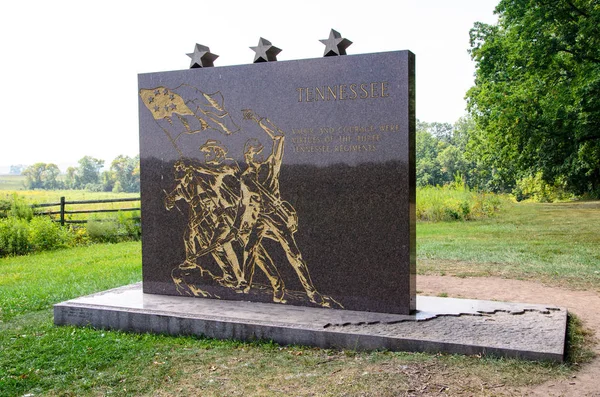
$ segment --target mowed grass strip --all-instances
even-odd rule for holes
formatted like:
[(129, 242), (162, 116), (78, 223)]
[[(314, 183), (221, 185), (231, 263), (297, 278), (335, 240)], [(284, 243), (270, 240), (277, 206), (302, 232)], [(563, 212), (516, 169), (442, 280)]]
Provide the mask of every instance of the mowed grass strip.
[(0, 258), (0, 321), (7, 321), (19, 315), (49, 308), (54, 304), (72, 298), (135, 282), (141, 281), (141, 248), (139, 241), (117, 244), (103, 244), (65, 249), (24, 256)]
[(422, 222), (417, 224), (417, 269), (420, 274), (445, 274), (463, 276), (497, 276), (520, 279), (533, 279), (556, 285), (568, 286), (572, 288), (600, 289), (600, 201), (589, 202), (555, 203), (551, 204), (529, 203), (506, 204), (500, 216), (489, 219), (473, 222), (448, 222), (432, 223)]
[[(26, 177), (21, 175), (0, 175), (0, 191), (9, 191), (13, 192), (19, 190), (23, 190), (25, 181), (26, 181)], [(5, 192), (0, 193), (0, 198), (3, 196), (1, 195), (7, 193)]]

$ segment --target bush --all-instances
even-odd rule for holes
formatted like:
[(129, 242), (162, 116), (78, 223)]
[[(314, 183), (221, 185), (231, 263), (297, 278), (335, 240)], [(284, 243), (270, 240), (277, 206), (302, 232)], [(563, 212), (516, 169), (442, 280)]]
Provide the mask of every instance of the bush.
[(70, 231), (72, 240), (70, 242), (71, 245), (74, 246), (88, 245), (90, 242), (90, 237), (87, 231), (87, 227), (70, 227)]
[(89, 183), (85, 185), (85, 190), (92, 192), (100, 192), (104, 191), (104, 187), (103, 184), (99, 183)]
[(141, 226), (139, 218), (139, 210), (132, 212), (119, 212), (116, 217), (102, 218), (94, 216), (89, 219), (86, 228), (88, 236), (92, 242), (116, 242), (132, 240), (139, 240), (141, 236)]
[(10, 208), (8, 212), (8, 216), (29, 221), (33, 218), (34, 212), (30, 205), (22, 198), (14, 194), (10, 202)]
[(128, 237), (133, 240), (139, 240), (141, 237), (141, 232), (140, 211), (134, 211), (130, 212), (118, 212), (118, 220), (120, 227), (124, 230), (124, 234)]
[(30, 233), (29, 238), (30, 244), (34, 251), (41, 251), (57, 249), (69, 246), (74, 241), (74, 237), (68, 229), (61, 227), (58, 223), (54, 222), (49, 218), (45, 216), (40, 216), (31, 220), (29, 224)]
[(118, 219), (114, 218), (103, 218), (91, 217), (86, 224), (87, 233), (91, 242), (104, 242), (115, 243), (121, 240), (121, 234)]
[(576, 197), (566, 190), (566, 183), (558, 179), (552, 184), (545, 182), (542, 178), (541, 172), (534, 175), (526, 177), (519, 180), (513, 192), (514, 197), (518, 201), (530, 201), (548, 203), (559, 201), (566, 201), (574, 199)]
[(10, 210), (11, 206), (11, 201), (4, 199), (0, 199), (0, 219), (8, 217), (8, 214)]
[(0, 257), (11, 255), (22, 255), (27, 253), (32, 249), (29, 241), (29, 231), (28, 222), (22, 219), (11, 217), (4, 219), (0, 219)]
[(480, 219), (494, 216), (500, 209), (502, 204), (503, 198), (493, 193), (484, 193), (472, 192), (467, 188), (458, 186), (457, 184), (438, 187), (428, 186), (417, 189), (417, 195), (416, 216), (418, 220), (425, 221), (460, 221)]

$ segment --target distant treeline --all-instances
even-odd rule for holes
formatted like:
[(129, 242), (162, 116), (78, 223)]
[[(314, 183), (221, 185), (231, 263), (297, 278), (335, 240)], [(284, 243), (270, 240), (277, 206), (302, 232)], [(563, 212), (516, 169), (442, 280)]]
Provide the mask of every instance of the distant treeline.
[[(416, 144), (416, 172), (417, 186), (421, 187), (430, 186), (460, 185), (476, 191), (512, 194), (518, 201), (527, 199), (545, 202), (575, 198), (581, 193), (569, 185), (564, 177), (558, 177), (553, 180), (549, 181), (544, 178), (543, 170), (538, 168), (525, 169), (509, 178), (481, 150), (479, 138), (479, 130), (474, 120), (469, 116), (462, 117), (454, 124), (434, 122), (430, 123), (417, 121)], [(588, 197), (597, 197), (592, 192), (588, 192)], [(500, 151), (495, 156), (503, 156)]]
[(26, 177), (24, 184), (27, 189), (43, 189), (47, 190), (66, 189), (83, 189), (91, 191), (138, 192), (140, 187), (139, 155), (132, 158), (124, 155), (119, 155), (112, 161), (109, 169), (102, 172), (100, 171), (104, 165), (104, 160), (97, 159), (90, 156), (85, 156), (78, 161), (79, 167), (68, 167), (63, 178), (57, 164), (39, 162), (27, 167), (21, 166), (11, 166), (11, 172), (19, 170), (21, 175)]

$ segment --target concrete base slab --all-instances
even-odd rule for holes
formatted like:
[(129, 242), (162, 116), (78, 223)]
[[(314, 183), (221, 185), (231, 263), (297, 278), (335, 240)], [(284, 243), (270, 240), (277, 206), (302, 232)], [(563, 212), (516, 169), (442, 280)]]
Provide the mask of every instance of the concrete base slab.
[(56, 325), (75, 325), (138, 332), (147, 332), (177, 335), (202, 335), (213, 338), (246, 340), (267, 339), (282, 344), (295, 344), (328, 348), (454, 353), (471, 355), (486, 354), (535, 360), (563, 361), (567, 322), (567, 311), (563, 308), (541, 305), (420, 296), (417, 297), (417, 311), (410, 315), (389, 314), (259, 303), (144, 294), (141, 282), (60, 303), (54, 306), (54, 321)]

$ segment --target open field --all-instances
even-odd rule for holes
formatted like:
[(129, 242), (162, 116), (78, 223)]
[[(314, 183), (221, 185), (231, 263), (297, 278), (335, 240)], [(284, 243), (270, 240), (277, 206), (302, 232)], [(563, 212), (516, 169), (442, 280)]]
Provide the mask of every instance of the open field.
[(533, 279), (555, 285), (600, 290), (600, 201), (586, 202), (577, 202), (547, 204), (531, 203), (509, 204), (498, 217), (474, 222), (417, 223), (418, 273), (466, 276), (496, 276), (520, 279)]
[(96, 200), (118, 198), (122, 198), (139, 197), (140, 193), (124, 193), (102, 192), (92, 192), (84, 190), (11, 190), (5, 189), (7, 190), (0, 190), (0, 199), (9, 199), (15, 194), (23, 198), (30, 204), (55, 203), (59, 202), (61, 197), (65, 197), (67, 201)]
[[(0, 200), (11, 200), (15, 194), (20, 198), (24, 199), (26, 203), (31, 204), (60, 203), (60, 197), (65, 197), (67, 202), (74, 201), (101, 200), (112, 199), (137, 198), (140, 197), (140, 193), (123, 193), (101, 192), (92, 192), (84, 190), (24, 190), (20, 191), (14, 190), (0, 190)], [(130, 202), (103, 203), (83, 204), (67, 204), (64, 209), (67, 211), (98, 210), (136, 208), (140, 207), (140, 201), (134, 201)], [(99, 215), (81, 214), (69, 214), (65, 217), (70, 220), (85, 220), (91, 217), (103, 218), (114, 217), (116, 213)], [(60, 211), (60, 206), (54, 206), (36, 209), (37, 212)], [(59, 215), (53, 215), (53, 219), (58, 219)]]
[[(25, 176), (19, 175), (0, 175), (0, 191), (13, 191), (24, 190)], [(0, 192), (0, 197), (2, 194)]]

